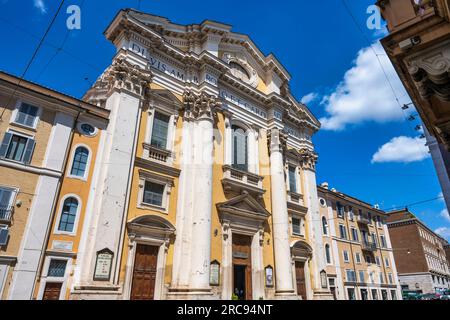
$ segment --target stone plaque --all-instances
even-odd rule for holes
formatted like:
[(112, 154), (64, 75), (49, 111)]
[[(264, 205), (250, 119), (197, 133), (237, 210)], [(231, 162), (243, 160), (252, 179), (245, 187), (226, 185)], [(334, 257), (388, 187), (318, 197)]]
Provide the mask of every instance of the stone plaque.
[(56, 250), (67, 251), (72, 251), (73, 247), (73, 242), (62, 241), (58, 241), (56, 240), (52, 242), (52, 249)]
[(220, 264), (218, 261), (214, 260), (215, 261), (211, 262), (210, 269), (210, 285), (214, 286), (218, 286), (220, 283)]
[(97, 251), (97, 256), (94, 276), (94, 280), (97, 281), (108, 281), (110, 280), (112, 264), (113, 256), (113, 252), (108, 249), (105, 249), (98, 252)]
[(267, 287), (273, 287), (273, 268), (270, 266), (269, 266), (265, 268), (265, 272), (266, 284)]

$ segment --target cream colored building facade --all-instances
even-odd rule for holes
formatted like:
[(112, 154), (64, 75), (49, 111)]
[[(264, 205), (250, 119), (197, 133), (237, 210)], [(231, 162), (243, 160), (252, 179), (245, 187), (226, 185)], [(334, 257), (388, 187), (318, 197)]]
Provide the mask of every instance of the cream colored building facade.
[(330, 289), (335, 299), (340, 300), (398, 300), (402, 298), (393, 251), (386, 223), (387, 213), (375, 208), (367, 203), (333, 189), (329, 189), (328, 183), (323, 183), (318, 189), (322, 232), (327, 275)]
[(48, 235), (48, 229), (64, 175), (70, 146), (77, 138), (81, 129), (80, 124), (91, 123), (100, 129), (107, 126), (109, 111), (5, 73), (0, 73), (0, 236), (0, 299), (14, 299), (28, 300), (32, 298), (37, 275), (42, 263)]
[(85, 179), (70, 183), (70, 173), (64, 180), (54, 214), (44, 261), (34, 292), (34, 299), (133, 299), (140, 300), (163, 299), (330, 299), (331, 295), (324, 277), (326, 267), (316, 184), (315, 165), (317, 158), (311, 138), (321, 125), (304, 104), (298, 102), (289, 91), (290, 75), (273, 55), (265, 56), (247, 36), (232, 32), (231, 26), (207, 20), (200, 24), (178, 25), (164, 18), (131, 10), (121, 10), (105, 31), (105, 36), (118, 48), (112, 62), (83, 99), (110, 112), (110, 124), (94, 138), (74, 140), (72, 152), (81, 144), (90, 150)]

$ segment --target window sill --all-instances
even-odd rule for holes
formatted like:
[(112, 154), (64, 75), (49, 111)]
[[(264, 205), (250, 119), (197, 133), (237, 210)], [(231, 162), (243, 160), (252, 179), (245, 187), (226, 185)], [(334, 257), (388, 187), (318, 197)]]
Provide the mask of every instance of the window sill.
[(139, 209), (148, 210), (153, 210), (158, 211), (165, 214), (168, 214), (168, 212), (167, 208), (164, 207), (151, 204), (141, 202), (138, 206)]
[(36, 125), (32, 127), (19, 123), (12, 121), (14, 122), (10, 122), (10, 125), (12, 125), (19, 128), (25, 129), (30, 131), (37, 132), (37, 123)]
[(68, 232), (56, 230), (57, 231), (52, 232), (56, 235), (71, 236), (76, 236), (76, 232)]
[(79, 180), (85, 182), (87, 182), (87, 177), (81, 177), (72, 175), (68, 175), (67, 178), (72, 179)]

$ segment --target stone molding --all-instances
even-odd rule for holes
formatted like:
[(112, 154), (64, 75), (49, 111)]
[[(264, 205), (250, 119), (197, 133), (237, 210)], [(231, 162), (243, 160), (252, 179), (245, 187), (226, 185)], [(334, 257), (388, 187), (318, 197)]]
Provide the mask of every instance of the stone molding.
[(215, 121), (217, 113), (221, 106), (222, 105), (219, 99), (204, 92), (199, 93), (201, 94), (196, 94), (192, 91), (185, 91), (183, 95), (184, 109), (184, 118), (194, 120), (207, 119), (213, 121)]

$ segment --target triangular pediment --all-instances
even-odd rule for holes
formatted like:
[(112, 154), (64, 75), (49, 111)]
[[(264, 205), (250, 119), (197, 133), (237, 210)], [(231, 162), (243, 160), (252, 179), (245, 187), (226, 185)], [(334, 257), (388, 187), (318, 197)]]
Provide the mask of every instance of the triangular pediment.
[(218, 207), (219, 212), (225, 212), (238, 215), (249, 216), (253, 216), (256, 218), (260, 218), (265, 219), (270, 216), (270, 213), (255, 199), (250, 195), (246, 193), (231, 199), (225, 202), (217, 204), (217, 209)]

